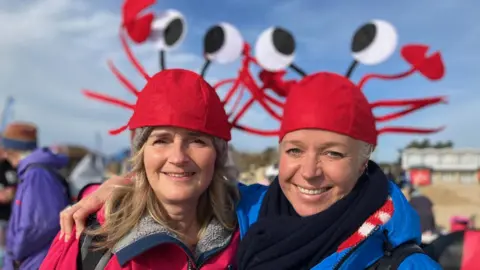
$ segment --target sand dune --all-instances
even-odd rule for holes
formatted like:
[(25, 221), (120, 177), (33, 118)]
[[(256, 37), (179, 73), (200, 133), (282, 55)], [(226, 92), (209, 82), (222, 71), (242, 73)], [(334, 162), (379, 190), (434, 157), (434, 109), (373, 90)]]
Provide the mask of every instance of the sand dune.
[(433, 201), (435, 206), (434, 209), (437, 223), (444, 228), (450, 229), (450, 218), (455, 215), (468, 216), (477, 215), (476, 222), (477, 227), (480, 226), (480, 185), (445, 184), (434, 184), (430, 186), (420, 188), (421, 192), (429, 197)]

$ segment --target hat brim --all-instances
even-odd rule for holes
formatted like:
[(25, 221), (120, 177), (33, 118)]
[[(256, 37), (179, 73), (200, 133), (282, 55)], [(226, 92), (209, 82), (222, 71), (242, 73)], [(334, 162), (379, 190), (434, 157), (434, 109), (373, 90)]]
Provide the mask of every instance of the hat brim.
[(26, 151), (35, 150), (37, 147), (37, 142), (35, 141), (24, 141), (7, 138), (0, 136), (0, 148), (5, 150), (9, 150)]

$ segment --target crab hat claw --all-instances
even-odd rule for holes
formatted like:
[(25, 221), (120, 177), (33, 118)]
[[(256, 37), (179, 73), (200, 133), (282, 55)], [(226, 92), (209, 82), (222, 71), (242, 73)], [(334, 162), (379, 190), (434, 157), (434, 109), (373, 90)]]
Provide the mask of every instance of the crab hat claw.
[(259, 74), (260, 79), (263, 84), (263, 88), (266, 89), (270, 89), (275, 92), (278, 96), (282, 97), (286, 97), (290, 91), (291, 86), (295, 83), (292, 81), (286, 81), (282, 78), (286, 75), (287, 71), (283, 70), (281, 71), (273, 72), (265, 70), (262, 70)]
[(427, 56), (429, 46), (421, 44), (410, 44), (412, 45), (407, 45), (402, 48), (401, 53), (402, 57), (414, 68), (427, 78), (431, 80), (439, 80), (444, 76), (445, 70), (444, 64), (441, 56), (440, 52), (436, 52), (429, 56)]
[(152, 12), (150, 12), (140, 15), (143, 10), (155, 4), (156, 0), (126, 0), (123, 5), (122, 10), (122, 25), (126, 30), (129, 36), (134, 42), (139, 43), (145, 42), (149, 36), (151, 31), (151, 25), (154, 19), (154, 16)]

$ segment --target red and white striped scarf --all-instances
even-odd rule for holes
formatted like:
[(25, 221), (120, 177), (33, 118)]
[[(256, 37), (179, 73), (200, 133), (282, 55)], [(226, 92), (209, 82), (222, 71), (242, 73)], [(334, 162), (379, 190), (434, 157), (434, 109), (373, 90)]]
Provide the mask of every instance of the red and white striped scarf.
[(390, 220), (393, 215), (394, 211), (394, 207), (393, 202), (391, 197), (389, 196), (384, 205), (372, 215), (362, 224), (357, 231), (341, 244), (336, 252), (339, 252), (345, 249), (355, 246), (362, 241), (368, 237), (376, 227), (386, 224)]

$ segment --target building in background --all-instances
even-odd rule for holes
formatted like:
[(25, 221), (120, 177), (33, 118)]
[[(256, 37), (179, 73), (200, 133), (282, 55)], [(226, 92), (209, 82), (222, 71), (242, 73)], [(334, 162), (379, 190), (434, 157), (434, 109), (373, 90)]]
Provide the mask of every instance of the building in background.
[(434, 183), (451, 183), (476, 184), (480, 184), (480, 149), (464, 149), (444, 148), (440, 149), (432, 148), (419, 149), (413, 148), (402, 150), (401, 160), (402, 166), (411, 182), (416, 185), (428, 185)]

